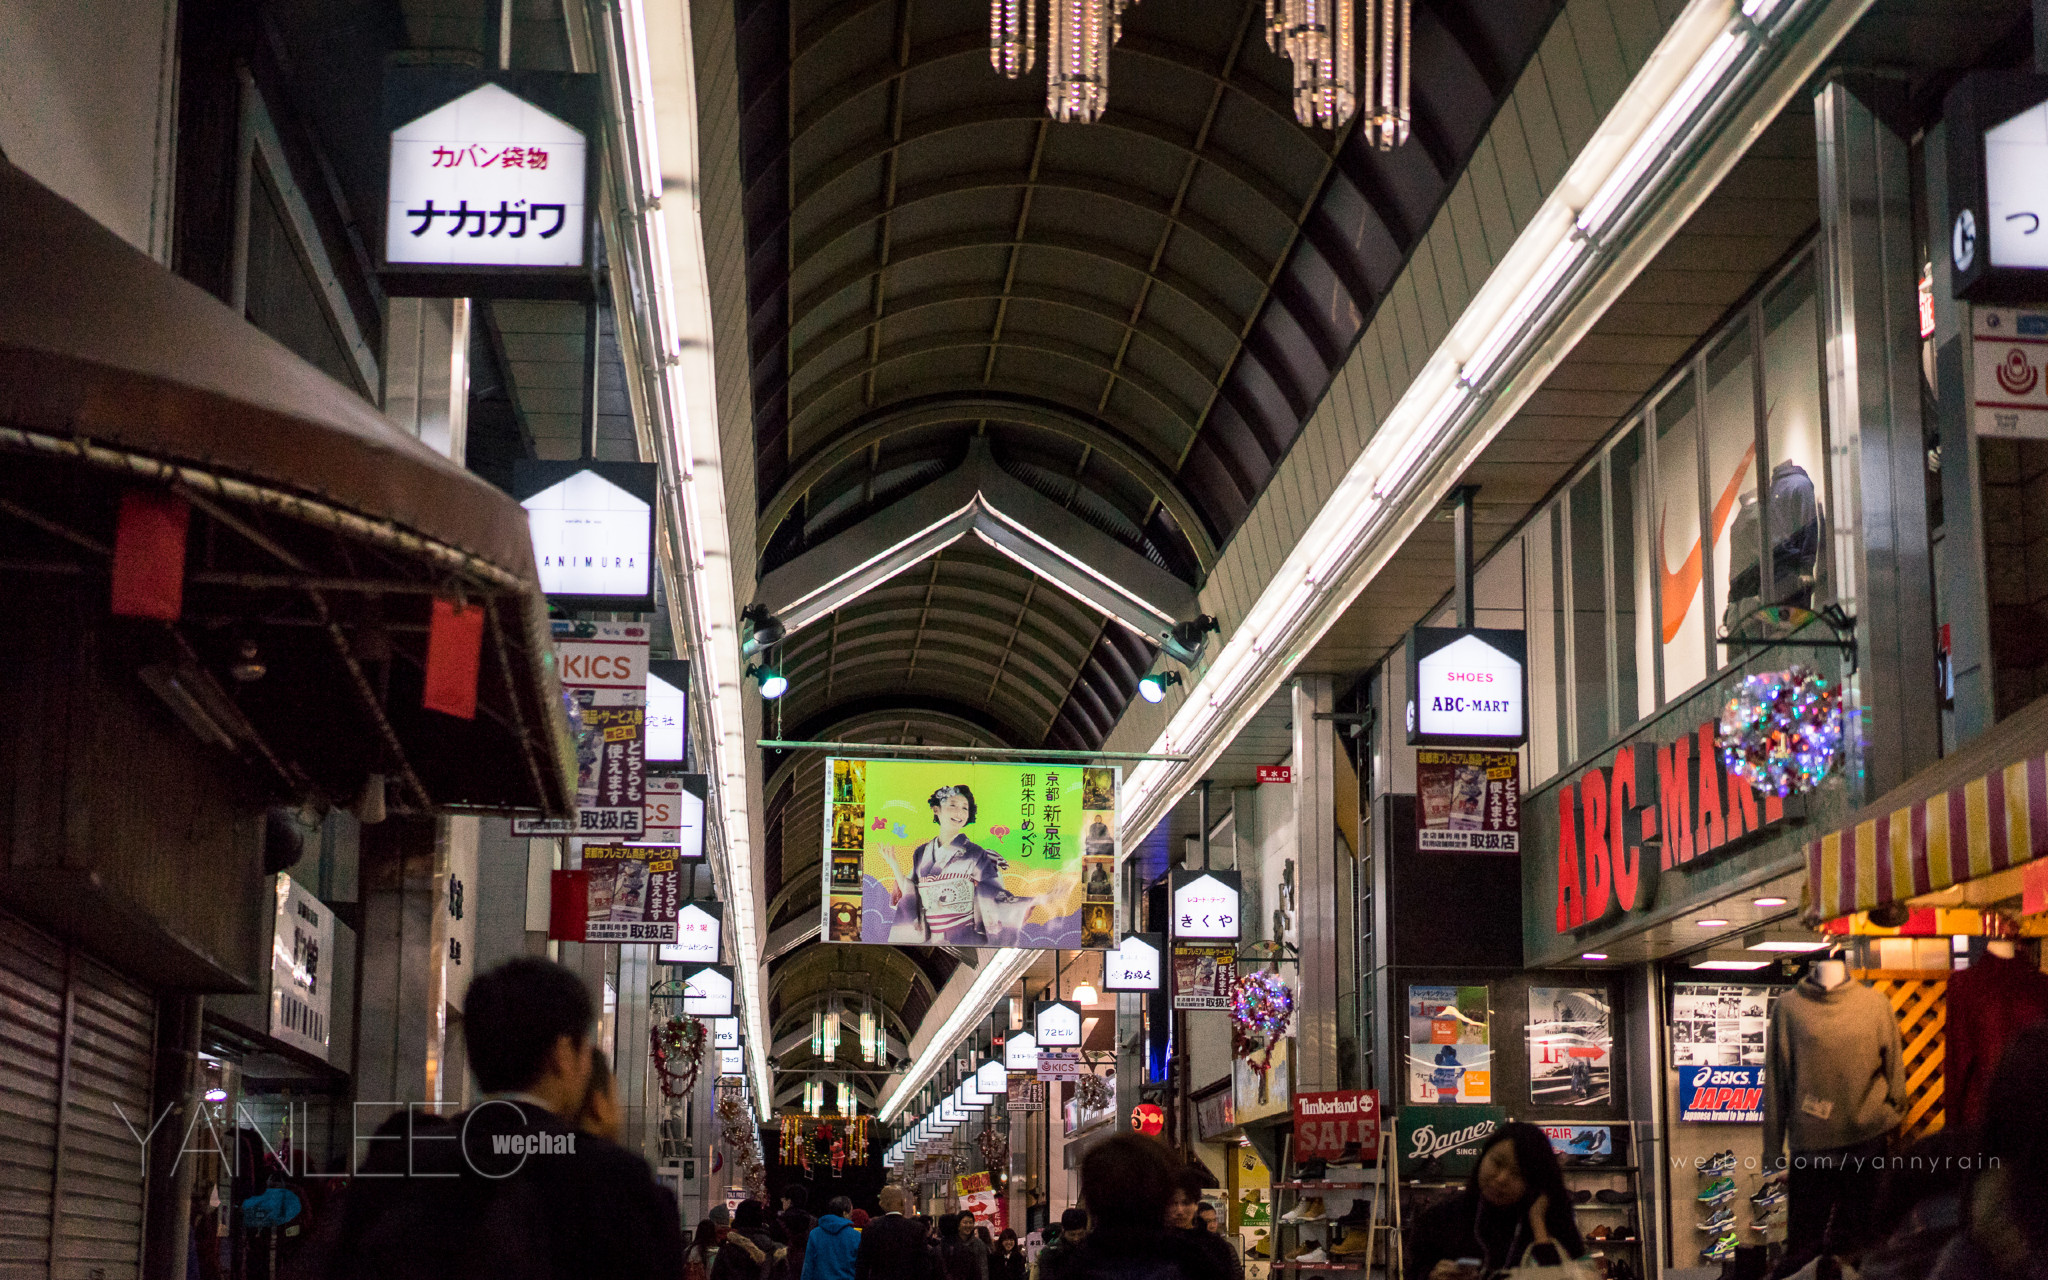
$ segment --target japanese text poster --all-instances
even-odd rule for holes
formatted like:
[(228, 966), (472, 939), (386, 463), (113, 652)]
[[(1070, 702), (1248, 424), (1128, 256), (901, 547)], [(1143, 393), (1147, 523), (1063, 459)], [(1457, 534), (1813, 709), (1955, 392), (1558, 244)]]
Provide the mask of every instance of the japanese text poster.
[(1422, 749), (1417, 752), (1417, 791), (1418, 848), (1424, 851), (1513, 854), (1519, 852), (1521, 794), (1518, 755), (1512, 751), (1472, 751)]
[(645, 710), (650, 630), (639, 624), (556, 623), (555, 651), (564, 694), (578, 713), (574, 735), (577, 759), (576, 835), (598, 837), (638, 837), (645, 831)]
[(1218, 944), (1178, 941), (1172, 944), (1172, 1008), (1183, 1010), (1229, 1010), (1237, 978), (1235, 944)]

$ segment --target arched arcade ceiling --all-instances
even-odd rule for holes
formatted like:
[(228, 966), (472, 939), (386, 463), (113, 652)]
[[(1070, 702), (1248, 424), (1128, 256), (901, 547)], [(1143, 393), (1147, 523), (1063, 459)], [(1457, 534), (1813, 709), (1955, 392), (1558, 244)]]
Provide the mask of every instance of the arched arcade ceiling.
[[(1104, 119), (1083, 127), (1045, 118), (1043, 69), (1009, 82), (990, 68), (984, 0), (737, 0), (737, 50), (755, 460), (757, 579), (819, 548), (964, 463), (978, 435), (1003, 471), (1194, 588), (1242, 521), (1449, 190), (1558, 9), (1556, 1), (1415, 0), (1414, 138), (1391, 153), (1294, 121), (1289, 66), (1264, 45), (1264, 0), (1145, 0), (1125, 10)], [(1110, 733), (1156, 654), (1151, 644), (972, 539), (955, 543), (792, 636), (779, 655), (793, 684), (769, 730), (784, 738), (1094, 748)], [(772, 960), (777, 1026), (826, 997), (850, 963), (871, 972), (909, 1037), (957, 959), (805, 942)], [(767, 760), (769, 929), (817, 918), (823, 770), (817, 762)]]

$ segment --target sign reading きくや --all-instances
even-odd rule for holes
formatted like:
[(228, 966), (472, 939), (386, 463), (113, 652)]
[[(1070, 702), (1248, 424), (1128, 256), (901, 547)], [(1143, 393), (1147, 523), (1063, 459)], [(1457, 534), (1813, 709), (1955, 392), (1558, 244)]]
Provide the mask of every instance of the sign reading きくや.
[(1240, 937), (1241, 878), (1237, 871), (1178, 870), (1171, 873), (1172, 936), (1176, 939), (1209, 939), (1234, 941)]
[(510, 268), (524, 267), (577, 268), (585, 263), (589, 144), (585, 131), (501, 85), (486, 82), (391, 130), (384, 247), (386, 264)]
[(1526, 740), (1526, 634), (1517, 630), (1415, 627), (1408, 635), (1407, 664), (1411, 690), (1407, 716), (1408, 744), (1417, 746), (1516, 747)]

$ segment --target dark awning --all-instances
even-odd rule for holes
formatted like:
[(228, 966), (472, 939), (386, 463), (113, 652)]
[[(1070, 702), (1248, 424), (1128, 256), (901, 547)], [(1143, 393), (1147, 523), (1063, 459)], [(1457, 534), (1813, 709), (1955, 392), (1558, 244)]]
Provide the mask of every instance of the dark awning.
[[(102, 601), (119, 497), (131, 488), (172, 489), (193, 505), (184, 613), (173, 627), (139, 624), (138, 665), (185, 673), (243, 756), (284, 790), (347, 803), (371, 773), (387, 776), (393, 808), (469, 807), (565, 813), (573, 794), (573, 755), (562, 720), (549, 631), (524, 512), (510, 497), (404, 434), (370, 405), (17, 169), (0, 164), (0, 441), (0, 529), (7, 529), (0, 590), (15, 598), (65, 582)], [(481, 600), (490, 608), (474, 722), (422, 710), (420, 696), (428, 614), (434, 594)], [(224, 674), (251, 642), (269, 671), (246, 684)]]

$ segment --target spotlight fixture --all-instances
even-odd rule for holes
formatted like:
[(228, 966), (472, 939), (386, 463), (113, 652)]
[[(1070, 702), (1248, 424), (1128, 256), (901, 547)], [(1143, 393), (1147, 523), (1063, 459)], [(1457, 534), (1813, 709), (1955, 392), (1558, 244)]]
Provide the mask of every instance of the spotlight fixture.
[(1199, 660), (1205, 648), (1207, 635), (1220, 629), (1217, 619), (1211, 615), (1201, 614), (1194, 619), (1176, 624), (1161, 639), (1161, 649), (1182, 666), (1192, 668)]
[(758, 663), (747, 667), (747, 675), (757, 680), (759, 695), (766, 700), (774, 700), (782, 696), (788, 689), (788, 680), (778, 669), (765, 663)]
[(1759, 908), (1774, 908), (1786, 906), (1788, 902), (1787, 898), (1780, 896), (1765, 896), (1753, 900), (1753, 905)]
[(1726, 927), (1731, 921), (1721, 918), (1706, 918), (1696, 921), (1696, 926), (1704, 928), (1719, 928)]
[(1182, 684), (1182, 677), (1176, 672), (1154, 672), (1141, 677), (1137, 691), (1149, 703), (1158, 703), (1164, 698), (1166, 688)]
[(1604, 961), (1609, 958), (1607, 953), (1589, 951), (1582, 954), (1582, 960), (1591, 961)]
[(1084, 982), (1074, 988), (1072, 998), (1075, 1002), (1085, 1007), (1095, 1004), (1099, 997), (1099, 993), (1091, 983)]
[(783, 640), (787, 633), (786, 627), (764, 604), (754, 603), (741, 610), (742, 633), (741, 658), (750, 658)]
[(261, 657), (256, 641), (245, 638), (239, 643), (237, 659), (228, 669), (232, 678), (239, 683), (251, 683), (261, 680), (267, 673), (267, 666)]

